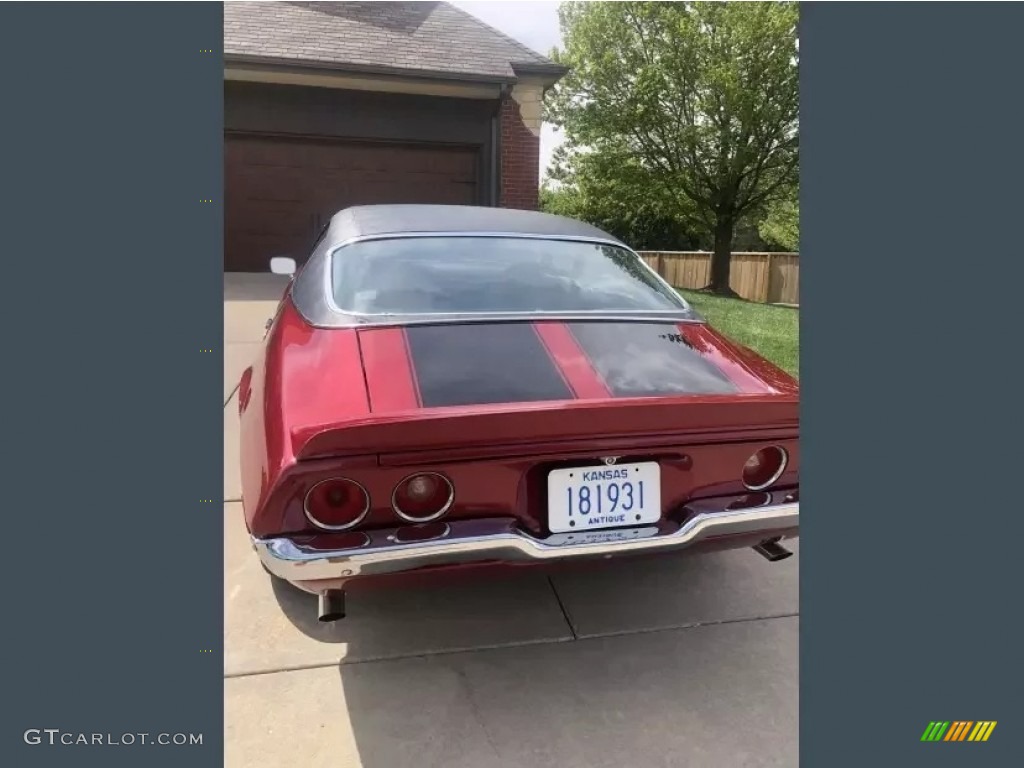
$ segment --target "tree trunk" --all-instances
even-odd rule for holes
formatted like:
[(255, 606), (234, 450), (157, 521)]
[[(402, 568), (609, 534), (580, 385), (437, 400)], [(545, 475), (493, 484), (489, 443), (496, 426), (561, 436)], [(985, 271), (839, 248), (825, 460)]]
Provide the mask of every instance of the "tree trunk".
[(711, 281), (705, 290), (713, 294), (736, 297), (737, 295), (730, 287), (731, 252), (734, 234), (734, 223), (730, 220), (719, 219), (716, 225), (714, 235), (714, 249), (711, 261)]

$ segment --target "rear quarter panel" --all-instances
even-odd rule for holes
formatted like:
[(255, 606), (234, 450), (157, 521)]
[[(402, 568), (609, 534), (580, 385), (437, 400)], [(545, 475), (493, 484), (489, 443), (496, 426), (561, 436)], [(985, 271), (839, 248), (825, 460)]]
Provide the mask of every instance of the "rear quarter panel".
[(325, 411), (335, 414), (343, 421), (367, 416), (369, 408), (355, 331), (341, 330), (327, 332), (315, 330), (301, 318), (290, 299), (286, 298), (265, 339), (264, 344), (252, 367), (243, 374), (239, 393), (242, 499), (249, 530), (264, 528), (256, 519), (264, 510), (283, 473), (295, 463), (290, 435), (296, 426), (319, 422)]

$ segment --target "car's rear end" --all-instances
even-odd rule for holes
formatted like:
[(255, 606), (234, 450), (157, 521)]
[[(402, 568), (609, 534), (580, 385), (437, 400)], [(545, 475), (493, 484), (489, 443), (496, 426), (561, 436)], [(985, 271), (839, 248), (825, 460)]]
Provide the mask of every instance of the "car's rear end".
[(782, 556), (775, 541), (798, 532), (798, 388), (786, 374), (726, 340), (704, 324), (592, 320), (438, 324), (347, 330), (310, 330), (290, 307), (285, 309), (270, 348), (279, 375), (271, 383), (272, 420), (280, 423), (279, 457), (262, 468), (259, 488), (247, 487), (246, 510), (258, 550), (268, 570), (314, 592), (340, 588), (349, 578), (407, 573), (411, 570), (487, 563), (526, 564), (578, 558), (699, 548), (759, 546), (765, 556)]
[(253, 543), (268, 571), (322, 595), (321, 618), (337, 618), (334, 600), (347, 579), (422, 573), (422, 569), (524, 564), (715, 547), (753, 546), (770, 560), (786, 556), (778, 541), (798, 531), (798, 386), (788, 374), (715, 332), (628, 248), (585, 224), (534, 213), (437, 206), (380, 206), (339, 213), (294, 283), (267, 337), (262, 357), (244, 374), (240, 387), (243, 504)]

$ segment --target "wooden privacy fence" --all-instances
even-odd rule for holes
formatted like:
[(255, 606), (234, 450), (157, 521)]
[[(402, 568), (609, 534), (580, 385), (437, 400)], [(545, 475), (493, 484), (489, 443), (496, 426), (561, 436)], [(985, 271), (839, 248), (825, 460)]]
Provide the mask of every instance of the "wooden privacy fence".
[[(747, 252), (734, 252), (731, 257), (730, 286), (741, 298), (762, 303), (799, 304), (799, 253)], [(701, 289), (710, 283), (711, 252), (641, 251), (640, 256), (674, 287), (688, 289)]]

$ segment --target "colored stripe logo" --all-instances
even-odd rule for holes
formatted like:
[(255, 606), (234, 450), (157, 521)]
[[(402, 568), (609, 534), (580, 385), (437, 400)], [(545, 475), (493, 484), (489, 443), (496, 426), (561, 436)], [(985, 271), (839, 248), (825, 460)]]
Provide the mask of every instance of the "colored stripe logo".
[(952, 741), (961, 742), (965, 741), (974, 742), (988, 741), (998, 721), (931, 721), (920, 738), (921, 742)]

